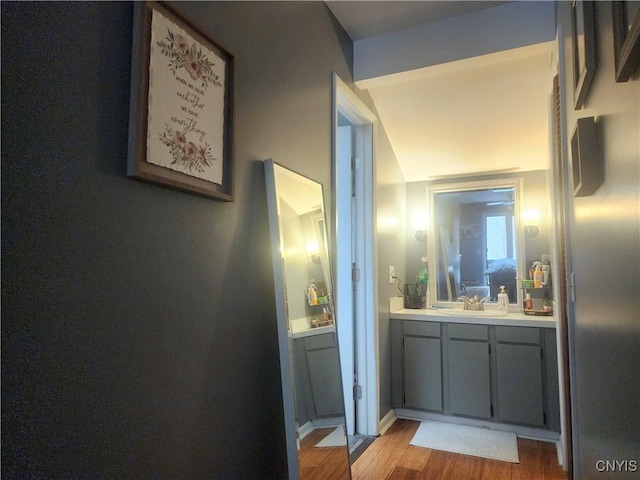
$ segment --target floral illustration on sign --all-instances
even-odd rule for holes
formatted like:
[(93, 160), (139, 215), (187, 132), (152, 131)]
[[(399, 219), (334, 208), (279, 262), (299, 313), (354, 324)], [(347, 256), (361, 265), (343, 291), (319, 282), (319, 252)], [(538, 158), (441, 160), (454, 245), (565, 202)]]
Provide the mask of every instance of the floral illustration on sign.
[(186, 135), (182, 132), (178, 130), (172, 130), (169, 126), (165, 124), (165, 131), (160, 136), (160, 141), (169, 148), (173, 159), (170, 165), (178, 165), (187, 168), (191, 171), (204, 172), (206, 168), (210, 167), (216, 159), (211, 156), (211, 148), (205, 141), (204, 145), (187, 141)]
[(210, 61), (195, 41), (190, 45), (187, 39), (182, 34), (175, 34), (169, 29), (167, 29), (167, 35), (163, 41), (158, 41), (157, 46), (161, 48), (161, 53), (169, 58), (169, 67), (174, 76), (179, 69), (184, 68), (194, 81), (201, 80), (203, 88), (208, 88), (210, 83), (218, 87), (222, 86), (218, 75), (213, 70), (214, 63)]

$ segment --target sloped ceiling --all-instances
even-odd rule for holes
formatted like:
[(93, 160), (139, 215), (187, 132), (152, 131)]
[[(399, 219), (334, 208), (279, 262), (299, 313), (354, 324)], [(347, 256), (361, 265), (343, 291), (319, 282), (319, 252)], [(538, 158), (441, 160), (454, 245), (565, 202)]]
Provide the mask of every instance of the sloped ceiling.
[(326, 3), (343, 27), (354, 41), (398, 31), (418, 25), (435, 21), (507, 3), (506, 1), (463, 1), (459, 0), (439, 1), (434, 0), (390, 1), (381, 0), (375, 1), (341, 0), (343, 1), (327, 1)]
[[(549, 161), (549, 112), (551, 44), (537, 47), (517, 49), (450, 63), (394, 76), (393, 81), (367, 81), (357, 85), (370, 93), (406, 181), (418, 181), (475, 174), (546, 169)], [(496, 2), (370, 2), (350, 1), (346, 2), (328, 2), (328, 6), (355, 41), (375, 35), (385, 35), (394, 31), (484, 8), (495, 6)]]

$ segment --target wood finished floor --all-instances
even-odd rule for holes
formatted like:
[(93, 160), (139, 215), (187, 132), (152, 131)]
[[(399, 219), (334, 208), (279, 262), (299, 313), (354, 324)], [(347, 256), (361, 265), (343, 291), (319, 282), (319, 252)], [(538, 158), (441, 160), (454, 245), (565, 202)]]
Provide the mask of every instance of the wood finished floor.
[(301, 480), (349, 480), (349, 473), (348, 452), (346, 447), (335, 447), (315, 448), (315, 445), (333, 431), (335, 427), (330, 428), (317, 429), (308, 434), (301, 442), (298, 457), (299, 474)]
[(555, 444), (551, 443), (518, 438), (518, 450), (520, 463), (516, 464), (451, 453), (408, 445), (419, 425), (417, 421), (397, 420), (385, 434), (377, 438), (352, 465), (352, 480), (359, 480), (397, 480), (401, 479), (470, 480), (567, 480), (567, 475), (558, 464)]

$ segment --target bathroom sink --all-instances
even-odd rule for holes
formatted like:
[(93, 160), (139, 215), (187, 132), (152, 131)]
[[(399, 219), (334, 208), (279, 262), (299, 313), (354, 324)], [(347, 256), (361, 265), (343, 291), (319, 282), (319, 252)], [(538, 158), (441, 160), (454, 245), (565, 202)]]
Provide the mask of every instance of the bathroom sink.
[(477, 311), (473, 310), (451, 309), (438, 309), (438, 314), (450, 316), (463, 317), (497, 317), (506, 316), (507, 312), (495, 310), (485, 310)]

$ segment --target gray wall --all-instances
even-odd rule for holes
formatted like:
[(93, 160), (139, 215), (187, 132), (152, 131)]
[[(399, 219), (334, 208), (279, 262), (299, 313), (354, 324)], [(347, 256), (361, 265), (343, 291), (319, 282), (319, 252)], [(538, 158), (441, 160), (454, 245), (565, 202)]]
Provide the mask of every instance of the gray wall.
[[(628, 83), (616, 83), (614, 79), (613, 41), (610, 2), (595, 2), (598, 67), (584, 110), (573, 110), (573, 78), (571, 65), (570, 2), (558, 2), (557, 17), (563, 33), (562, 41), (564, 53), (564, 112), (566, 116), (566, 127), (563, 140), (567, 146), (577, 118), (595, 115), (601, 152), (604, 159), (605, 183), (591, 196), (572, 199), (570, 185), (565, 189), (568, 206), (568, 239), (569, 259), (575, 274), (575, 300), (569, 318), (571, 334), (575, 478), (584, 479), (599, 478), (637, 478), (640, 470), (640, 403), (637, 398), (640, 387), (640, 211), (640, 84), (639, 73)], [(636, 460), (637, 471), (598, 472), (597, 460)], [(566, 171), (572, 172), (570, 162)]]
[(237, 57), (235, 146), (236, 202), (222, 203), (126, 178), (132, 5), (124, 2), (2, 3), (2, 472), (6, 478), (78, 478), (285, 478), (286, 464), (275, 311), (262, 159), (270, 158), (323, 184), (331, 196), (331, 71), (351, 82), (352, 44), (322, 2), (259, 2), (181, 3), (179, 7)]
[[(379, 417), (380, 421), (392, 410), (391, 387), (391, 346), (389, 312), (389, 298), (400, 295), (396, 283), (390, 285), (388, 277), (388, 266), (394, 266), (396, 276), (405, 279), (406, 247), (405, 235), (406, 203), (406, 192), (405, 181), (382, 124), (378, 124), (374, 157), (377, 188), (375, 193), (377, 209), (375, 213), (377, 250), (377, 264), (378, 278), (377, 289), (379, 333), (378, 343), (379, 363), (379, 386), (380, 394)], [(369, 95), (365, 91), (363, 98), (375, 112), (375, 109)]]

